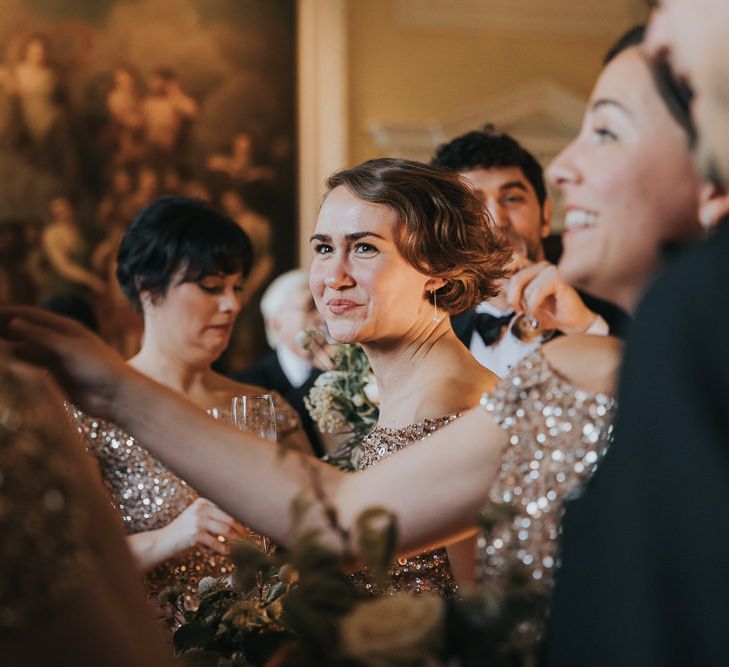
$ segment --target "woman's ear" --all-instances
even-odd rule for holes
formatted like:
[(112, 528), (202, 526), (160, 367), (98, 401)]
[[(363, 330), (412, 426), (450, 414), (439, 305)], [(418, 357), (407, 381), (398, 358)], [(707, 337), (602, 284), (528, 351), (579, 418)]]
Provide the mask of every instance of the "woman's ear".
[(435, 291), (446, 285), (448, 281), (442, 278), (432, 277), (426, 281), (425, 286), (425, 292), (431, 292)]
[(701, 187), (699, 207), (699, 219), (702, 226), (706, 229), (711, 229), (721, 220), (729, 214), (729, 194), (723, 189), (713, 184), (706, 183)]

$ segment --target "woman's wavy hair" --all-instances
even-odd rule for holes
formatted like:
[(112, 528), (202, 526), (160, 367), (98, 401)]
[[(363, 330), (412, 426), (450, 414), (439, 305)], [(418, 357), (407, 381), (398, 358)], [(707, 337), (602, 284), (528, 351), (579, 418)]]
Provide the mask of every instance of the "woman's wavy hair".
[[(455, 315), (473, 308), (479, 303), (499, 292), (498, 281), (508, 275), (507, 265), (511, 256), (511, 251), (497, 233), (483, 205), (466, 181), (452, 171), (413, 161), (390, 158), (381, 158), (365, 162), (353, 168), (336, 172), (327, 181), (327, 193), (342, 185), (357, 197), (365, 201), (386, 206), (396, 213), (401, 224), (396, 242), (401, 253), (408, 263), (424, 275), (446, 279), (446, 284), (435, 292), (438, 306), (450, 315)], [(428, 297), (432, 303), (433, 297), (431, 293)]]

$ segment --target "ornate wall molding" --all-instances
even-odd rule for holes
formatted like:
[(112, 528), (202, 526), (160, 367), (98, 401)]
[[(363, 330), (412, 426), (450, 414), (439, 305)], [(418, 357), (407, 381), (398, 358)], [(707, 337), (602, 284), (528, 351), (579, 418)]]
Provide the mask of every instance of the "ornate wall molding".
[(429, 160), (436, 146), (450, 138), (489, 123), (515, 136), (544, 163), (556, 155), (579, 131), (586, 101), (558, 84), (550, 81), (536, 81), (491, 97), (476, 105), (464, 108), (446, 118), (425, 123), (374, 123), (369, 127), (370, 136), (381, 151), (389, 155), (425, 161)]

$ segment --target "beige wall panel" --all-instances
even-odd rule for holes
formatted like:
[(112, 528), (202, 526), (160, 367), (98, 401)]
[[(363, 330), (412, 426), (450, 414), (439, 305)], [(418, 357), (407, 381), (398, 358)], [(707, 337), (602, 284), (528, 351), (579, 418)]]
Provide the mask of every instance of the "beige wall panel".
[(464, 109), (475, 119), (473, 109), (486, 100), (502, 98), (514, 91), (543, 81), (580, 98), (586, 98), (595, 79), (604, 52), (617, 36), (645, 13), (644, 4), (637, 0), (499, 0), (349, 0), (348, 25), (349, 131), (349, 162), (353, 164), (387, 152), (375, 140), (372, 128), (390, 125), (433, 127), (436, 136), (439, 128), (451, 126)]

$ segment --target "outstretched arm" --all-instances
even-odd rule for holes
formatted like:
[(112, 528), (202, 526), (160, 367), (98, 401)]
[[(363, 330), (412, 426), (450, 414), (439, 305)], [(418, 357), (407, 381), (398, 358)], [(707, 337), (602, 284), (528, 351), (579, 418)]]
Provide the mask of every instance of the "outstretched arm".
[[(0, 309), (3, 335), (15, 339), (9, 346), (18, 354), (50, 366), (76, 402), (90, 412), (116, 421), (202, 493), (249, 527), (265, 533), (281, 544), (289, 545), (298, 537), (291, 520), (294, 501), (313, 498), (313, 477), (337, 512), (341, 526), (352, 532), (359, 514), (372, 506), (384, 507), (397, 515), (401, 552), (417, 551), (456, 539), (473, 527), (479, 509), (484, 505), (507, 437), (482, 408), (476, 408), (415, 447), (404, 450), (364, 472), (348, 474), (292, 451), (283, 456), (278, 450), (223, 423), (213, 421), (183, 397), (134, 371), (103, 343), (76, 323), (33, 308)], [(309, 511), (297, 530), (322, 529), (322, 537), (336, 547), (338, 543), (320, 507)]]

